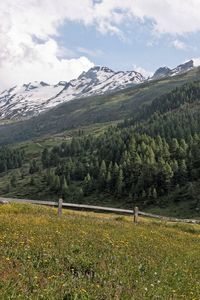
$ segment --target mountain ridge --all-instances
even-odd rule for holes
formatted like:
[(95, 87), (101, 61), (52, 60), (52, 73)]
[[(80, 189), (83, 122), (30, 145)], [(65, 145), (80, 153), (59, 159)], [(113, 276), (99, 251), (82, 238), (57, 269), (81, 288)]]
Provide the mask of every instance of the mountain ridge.
[(49, 84), (43, 81), (37, 82), (39, 81), (30, 82), (21, 86), (15, 86), (0, 93), (0, 120), (21, 120), (30, 118), (55, 107), (60, 104), (76, 99), (85, 97), (105, 94), (143, 83), (164, 78), (178, 75), (191, 70), (194, 66), (193, 59), (173, 69), (162, 67), (157, 70), (152, 77), (146, 78), (138, 72), (134, 71), (118, 71), (116, 72), (107, 67), (95, 66), (79, 75), (79, 77), (68, 82), (66, 81), (61, 81), (54, 85)]
[(17, 121), (1, 121), (0, 130), (0, 145), (11, 144), (22, 141), (33, 139), (47, 135), (51, 136), (54, 134), (60, 133), (70, 129), (80, 128), (82, 126), (88, 126), (92, 124), (97, 124), (117, 122), (130, 118), (138, 113), (139, 108), (146, 103), (150, 103), (155, 99), (166, 93), (189, 82), (200, 81), (200, 68), (195, 68), (188, 72), (180, 75), (149, 81), (145, 83), (124, 89), (119, 91), (104, 95), (98, 95), (76, 99), (63, 103), (32, 118)]
[(157, 69), (153, 76), (152, 75), (151, 79), (155, 80), (163, 78), (169, 76), (175, 76), (181, 74), (190, 70), (193, 68), (195, 68), (193, 60), (190, 60), (186, 62), (182, 64), (181, 64), (176, 67), (172, 69), (168, 68), (167, 66)]
[(7, 119), (23, 119), (35, 116), (62, 103), (72, 100), (72, 99), (86, 97), (95, 95), (99, 95), (119, 89), (122, 89), (132, 85), (144, 82), (145, 78), (140, 73), (133, 71), (123, 71), (115, 72), (106, 67), (96, 66), (81, 74), (79, 77), (68, 82), (62, 81), (55, 85), (51, 85), (42, 81), (40, 82), (35, 81), (21, 86), (16, 86), (4, 91), (0, 95), (0, 119), (4, 120)]

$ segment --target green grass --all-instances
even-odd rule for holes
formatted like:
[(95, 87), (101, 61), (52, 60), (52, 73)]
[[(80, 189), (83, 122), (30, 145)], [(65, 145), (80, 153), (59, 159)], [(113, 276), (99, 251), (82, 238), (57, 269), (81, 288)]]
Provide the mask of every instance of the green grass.
[(146, 210), (151, 213), (158, 214), (165, 216), (172, 217), (185, 218), (200, 219), (200, 214), (199, 210), (195, 210), (194, 206), (195, 204), (194, 202), (190, 201), (183, 201), (179, 203), (170, 202), (166, 203), (166, 205), (167, 206), (163, 207), (158, 206), (150, 207)]
[(185, 299), (190, 300), (199, 299), (200, 291), (200, 262), (199, 258), (200, 236), (199, 226), (167, 223), (142, 219), (138, 225), (132, 224), (132, 218), (112, 215), (105, 215), (92, 213), (65, 211), (63, 217), (59, 219), (54, 209), (28, 205), (13, 204), (0, 206), (0, 299), (50, 299), (54, 300), (61, 299), (136, 299)]

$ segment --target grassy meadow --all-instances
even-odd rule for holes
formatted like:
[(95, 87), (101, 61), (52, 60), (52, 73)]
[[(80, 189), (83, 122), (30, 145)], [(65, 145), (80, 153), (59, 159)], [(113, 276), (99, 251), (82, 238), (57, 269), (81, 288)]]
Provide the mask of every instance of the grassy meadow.
[(175, 299), (200, 300), (200, 226), (160, 222), (147, 219), (140, 219), (140, 224), (134, 225), (131, 217), (83, 212), (64, 211), (63, 217), (58, 218), (56, 209), (23, 204), (0, 205), (0, 299), (61, 299), (65, 300), (76, 299), (139, 299)]

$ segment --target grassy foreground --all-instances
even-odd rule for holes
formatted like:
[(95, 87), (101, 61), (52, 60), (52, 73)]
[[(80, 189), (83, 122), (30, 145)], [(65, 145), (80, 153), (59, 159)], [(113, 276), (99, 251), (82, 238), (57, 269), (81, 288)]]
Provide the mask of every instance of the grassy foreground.
[(132, 218), (113, 215), (65, 211), (63, 217), (58, 219), (55, 209), (36, 206), (15, 204), (0, 206), (0, 299), (61, 299), (65, 300), (76, 299), (168, 299), (200, 299), (200, 226), (166, 223), (142, 219), (138, 225), (132, 224)]

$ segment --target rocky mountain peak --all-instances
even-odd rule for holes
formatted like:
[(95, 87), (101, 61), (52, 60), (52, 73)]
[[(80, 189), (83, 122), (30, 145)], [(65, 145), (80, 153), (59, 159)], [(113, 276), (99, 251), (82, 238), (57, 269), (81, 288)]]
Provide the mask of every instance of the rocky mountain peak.
[(20, 119), (35, 116), (64, 102), (70, 101), (74, 99), (103, 94), (127, 88), (151, 80), (158, 80), (162, 78), (178, 75), (188, 71), (194, 67), (194, 62), (191, 60), (172, 69), (166, 67), (162, 67), (157, 70), (151, 78), (146, 79), (139, 72), (133, 71), (120, 71), (116, 72), (105, 66), (95, 66), (87, 71), (82, 73), (79, 77), (68, 82), (62, 81), (55, 85), (51, 85), (41, 81), (30, 82), (21, 86), (15, 86), (2, 92), (0, 95), (0, 119)]
[(166, 67), (162, 67), (157, 70), (156, 71), (152, 77), (151, 79), (155, 80), (163, 78), (170, 76), (173, 76), (181, 74), (190, 70), (194, 67), (194, 63), (193, 60), (191, 60), (179, 65), (175, 68), (171, 69), (165, 66)]

